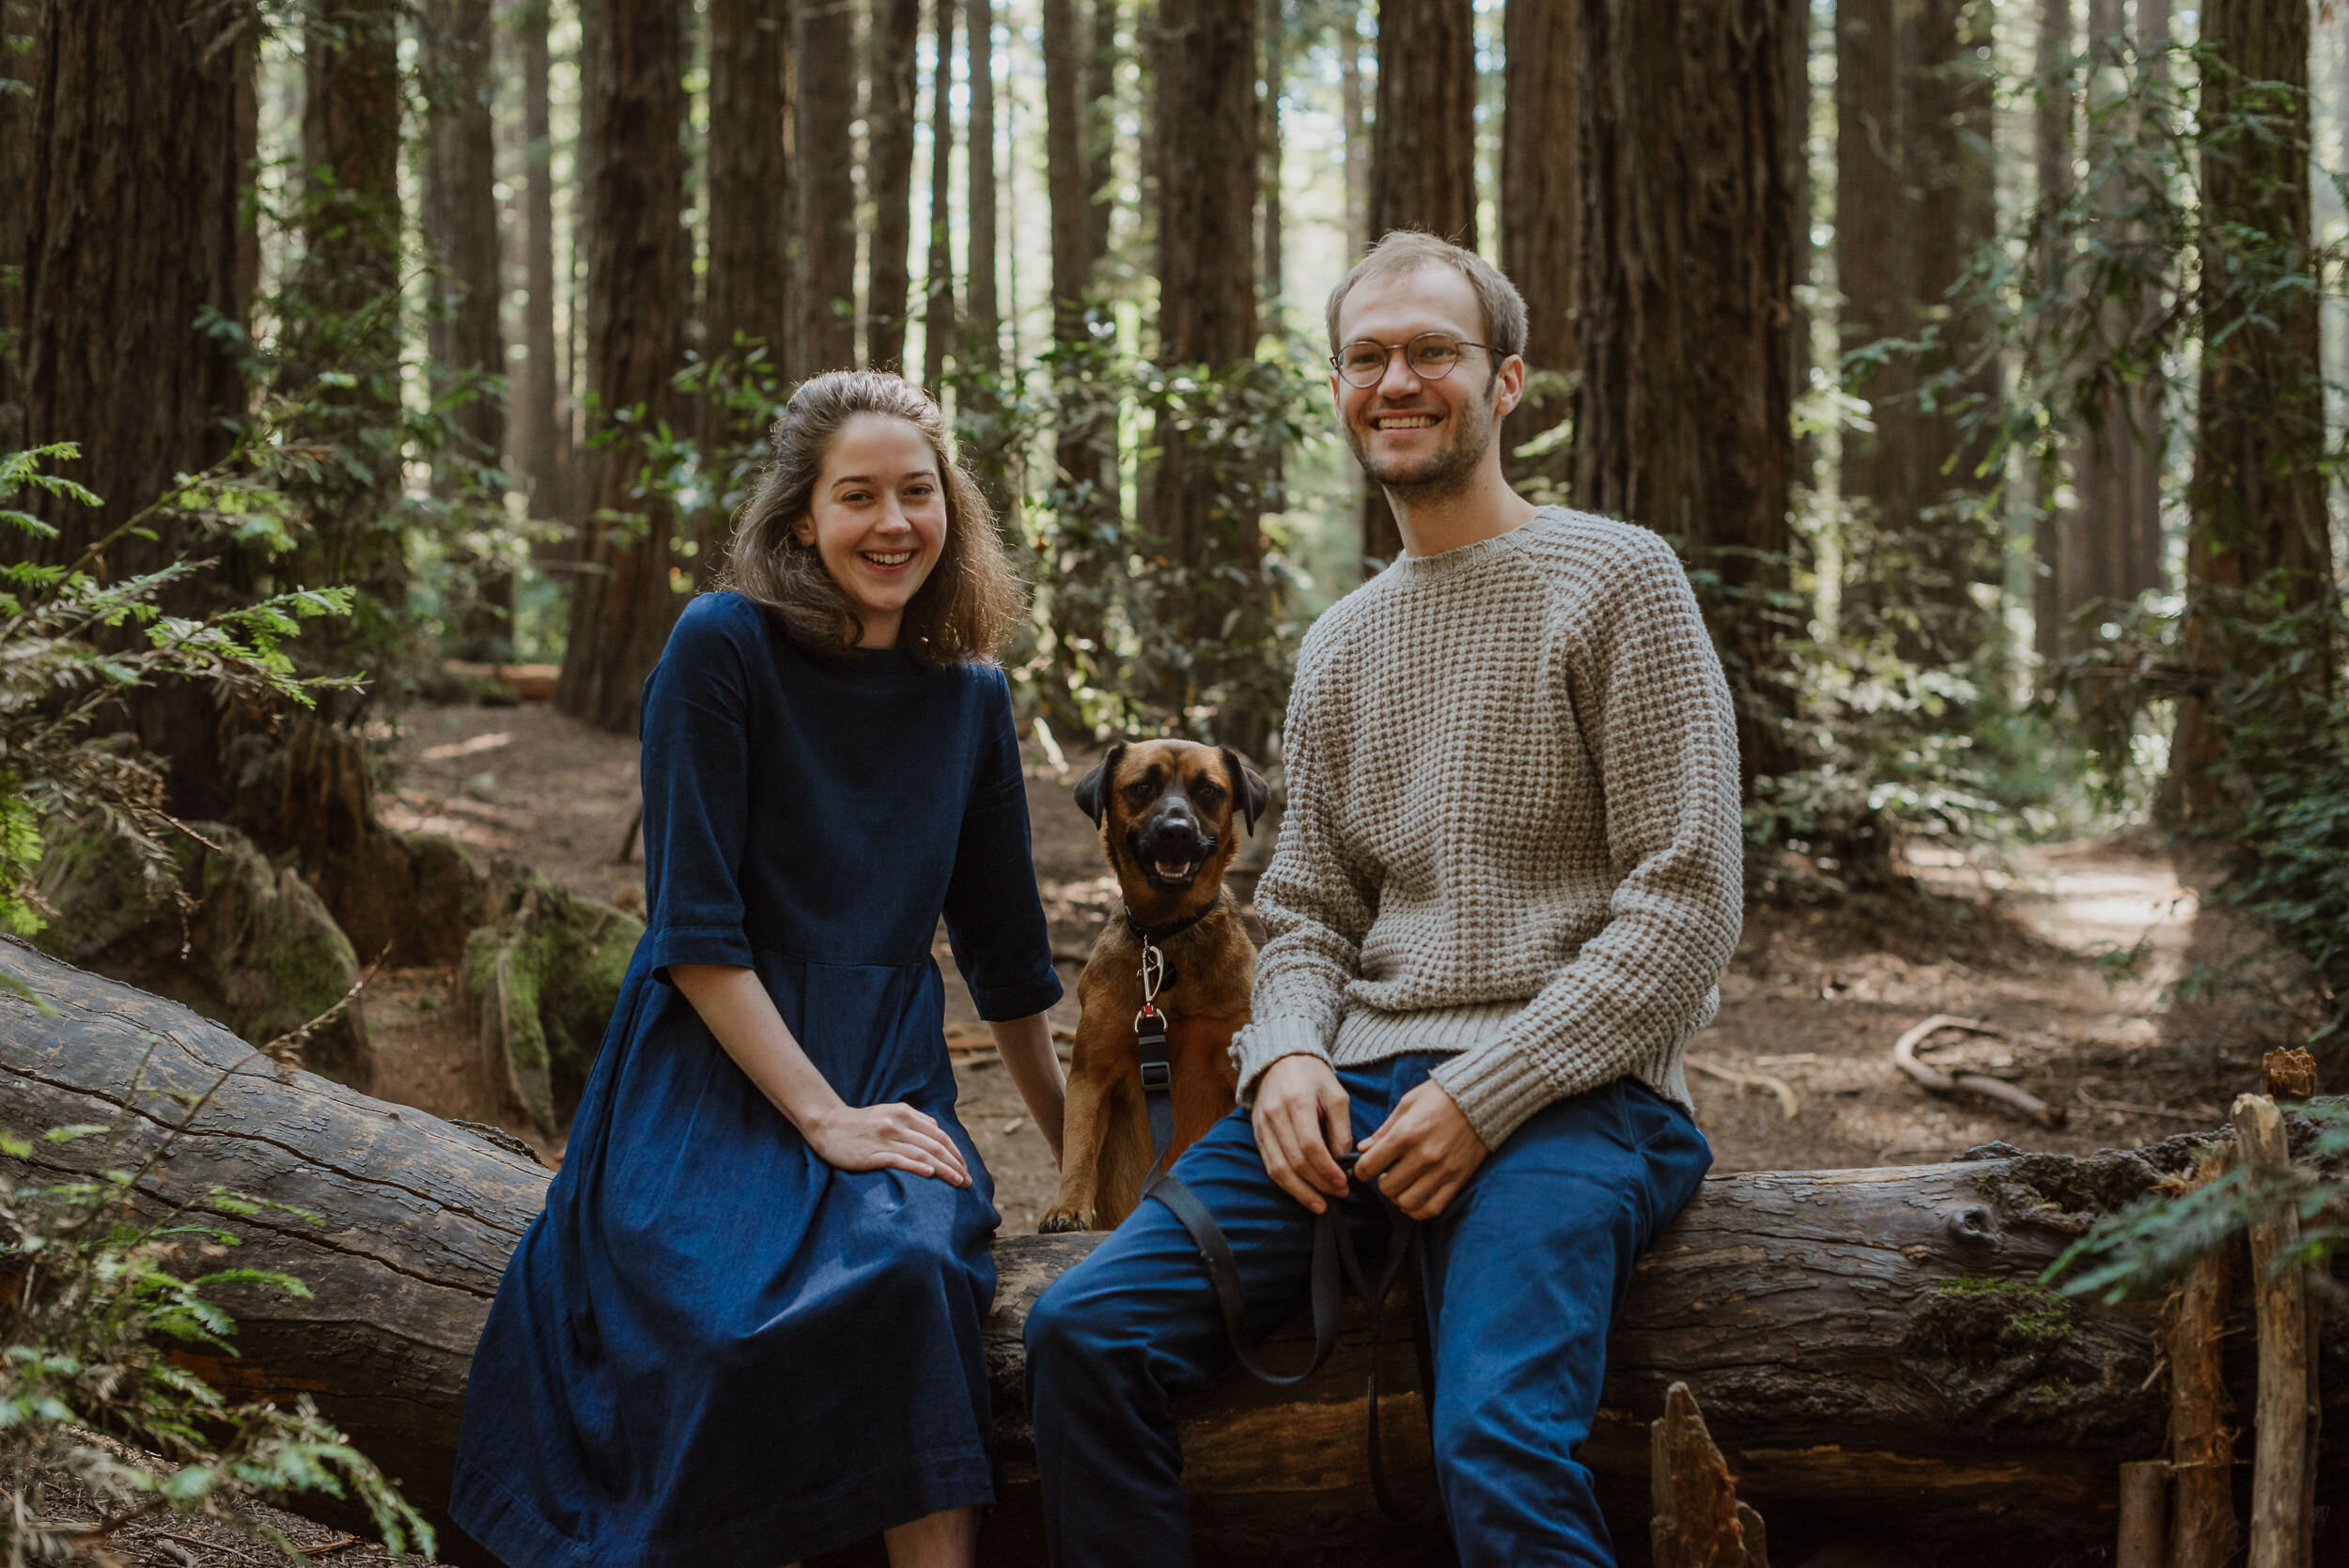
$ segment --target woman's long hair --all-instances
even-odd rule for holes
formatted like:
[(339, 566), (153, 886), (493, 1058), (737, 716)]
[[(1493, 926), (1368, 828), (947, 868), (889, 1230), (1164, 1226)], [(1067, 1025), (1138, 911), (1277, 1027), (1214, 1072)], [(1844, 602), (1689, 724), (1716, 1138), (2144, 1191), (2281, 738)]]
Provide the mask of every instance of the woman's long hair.
[(991, 658), (1009, 637), (1025, 606), (1024, 590), (1006, 564), (992, 512), (969, 474), (956, 462), (941, 410), (925, 391), (888, 371), (858, 370), (819, 374), (800, 386), (770, 433), (775, 459), (757, 494), (739, 516), (715, 588), (731, 588), (772, 613), (794, 641), (812, 649), (835, 650), (855, 645), (865, 629), (854, 603), (829, 574), (815, 546), (797, 537), (798, 524), (807, 517), (829, 447), (848, 420), (867, 412), (903, 420), (921, 431), (938, 464), (947, 513), (941, 557), (906, 607), (895, 645), (922, 664), (937, 666)]

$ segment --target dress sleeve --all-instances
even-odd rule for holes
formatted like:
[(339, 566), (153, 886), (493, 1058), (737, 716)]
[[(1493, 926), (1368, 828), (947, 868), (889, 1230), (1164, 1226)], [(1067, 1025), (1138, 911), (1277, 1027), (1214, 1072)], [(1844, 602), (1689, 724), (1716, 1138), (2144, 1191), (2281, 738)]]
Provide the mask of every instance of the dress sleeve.
[(1048, 929), (1035, 880), (1024, 783), (1007, 684), (1000, 669), (984, 670), (983, 718), (978, 761), (964, 814), (943, 911), (952, 951), (983, 1020), (1003, 1021), (1041, 1013), (1062, 998), (1063, 988), (1053, 966)]
[(753, 965), (753, 951), (744, 932), (739, 871), (749, 815), (748, 667), (730, 615), (720, 602), (705, 598), (688, 605), (646, 687), (641, 710), (641, 785), (649, 923), (645, 940), (654, 978), (667, 985), (672, 964)]

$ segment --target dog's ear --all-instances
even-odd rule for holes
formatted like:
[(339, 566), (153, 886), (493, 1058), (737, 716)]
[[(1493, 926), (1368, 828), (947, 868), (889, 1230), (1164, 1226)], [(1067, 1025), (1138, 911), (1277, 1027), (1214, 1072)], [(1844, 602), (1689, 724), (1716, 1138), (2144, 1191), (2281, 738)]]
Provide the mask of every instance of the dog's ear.
[(1246, 767), (1239, 755), (1229, 747), (1220, 749), (1228, 769), (1235, 800), (1240, 803), (1246, 830), (1252, 836), (1258, 817), (1268, 808), (1268, 791), (1265, 780), (1253, 770)]
[(1100, 765), (1086, 774), (1077, 784), (1074, 794), (1075, 802), (1097, 826), (1101, 820), (1104, 808), (1103, 790), (1112, 784), (1127, 748), (1121, 741), (1111, 748)]

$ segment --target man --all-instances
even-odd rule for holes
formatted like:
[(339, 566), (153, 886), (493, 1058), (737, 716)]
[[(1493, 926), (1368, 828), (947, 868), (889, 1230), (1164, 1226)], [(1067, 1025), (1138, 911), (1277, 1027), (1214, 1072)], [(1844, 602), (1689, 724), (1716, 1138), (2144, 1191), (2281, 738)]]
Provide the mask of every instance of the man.
[[(1439, 1491), (1463, 1565), (1612, 1564), (1588, 1471), (1574, 1459), (1597, 1409), (1608, 1328), (1638, 1254), (1694, 1192), (1711, 1156), (1689, 1113), (1683, 1047), (1713, 1013), (1742, 916), (1737, 753), (1729, 692), (1685, 575), (1667, 545), (1645, 529), (1526, 503), (1504, 481), (1496, 431), (1522, 395), (1525, 305), (1508, 280), (1473, 254), (1421, 233), (1396, 232), (1370, 251), (1330, 296), (1331, 388), (1349, 444), (1392, 505), (1407, 553), (1324, 614), (1306, 636), (1283, 735), (1288, 802), (1276, 853), (1256, 892), (1271, 939), (1260, 958), (1252, 1024), (1234, 1039), (1243, 1107), (1187, 1151), (1176, 1170), (1227, 1233), (1260, 1333), (1302, 1299), (1314, 1216), (1334, 1202), (1367, 1243), (1383, 1234), (1382, 1210), (1336, 1163), (1359, 1143), (1357, 1174), (1423, 1223), (1423, 1284), (1436, 1362), (1434, 1436)], [(1149, 1202), (1040, 1300), (1028, 1321), (1028, 1372), (1053, 1560), (1064, 1567), (1190, 1562), (1173, 1398), (1210, 1377), (1229, 1358), (1208, 1276), (1187, 1233), (1163, 1205)]]

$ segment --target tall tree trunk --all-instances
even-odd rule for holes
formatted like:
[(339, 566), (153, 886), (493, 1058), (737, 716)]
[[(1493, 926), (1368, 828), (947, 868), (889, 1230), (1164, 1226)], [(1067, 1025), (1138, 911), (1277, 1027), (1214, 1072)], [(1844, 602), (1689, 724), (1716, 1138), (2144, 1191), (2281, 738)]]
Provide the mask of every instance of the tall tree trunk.
[(1115, 190), (1114, 161), (1117, 135), (1115, 73), (1120, 55), (1117, 39), (1121, 0), (1094, 0), (1086, 49), (1084, 96), (1087, 109), (1086, 164), (1092, 186), (1088, 241), (1089, 256), (1096, 266), (1107, 256)]
[(0, 451), (12, 451), (23, 446), (23, 335), (25, 328), (23, 278), (31, 217), (31, 197), (35, 163), (33, 76), (36, 12), (32, 0), (0, 0)]
[(1574, 494), (1579, 506), (1640, 522), (1679, 541), (1690, 566), (1719, 573), (1719, 586), (1707, 607), (1738, 704), (1742, 771), (1747, 779), (1782, 769), (1786, 684), (1765, 605), (1785, 589), (1791, 438), (1786, 371), (1792, 244), (1780, 32), (1788, 11), (1778, 0), (1577, 0), (1575, 20), (1581, 182), (1581, 380), (1575, 394)]
[[(36, 503), (60, 535), (40, 549), (45, 560), (67, 562), (167, 491), (179, 474), (201, 471), (227, 455), (226, 419), (243, 411), (236, 350), (202, 326), (207, 313), (241, 321), (245, 303), (237, 294), (239, 211), (246, 173), (240, 161), (234, 88), (241, 48), (173, 0), (47, 0), (39, 12), (31, 111), (23, 120), (31, 140), (25, 206), (23, 361), (25, 437), (30, 442), (78, 442), (85, 457), (63, 471), (104, 498), (99, 508)], [(142, 745), (169, 768), (174, 811), (188, 816), (219, 815), (233, 793), (218, 764), (212, 703), (179, 692), (133, 694), (130, 718)], [(175, 516), (161, 514), (152, 539), (124, 537), (104, 563), (116, 578), (157, 569), (179, 557), (188, 539)], [(241, 582), (233, 551), (210, 572), (164, 596), (173, 613), (197, 613)]]
[(1338, 11), (1335, 33), (1340, 80), (1341, 129), (1344, 167), (1345, 258), (1350, 264), (1367, 242), (1369, 174), (1372, 154), (1367, 99), (1362, 86), (1361, 70), (1361, 44), (1357, 8), (1344, 6)]
[(787, 354), (792, 301), (787, 243), (793, 210), (786, 118), (793, 0), (710, 0), (709, 149), (708, 174), (709, 237), (706, 296), (707, 350), (712, 357), (737, 354), (738, 345), (765, 347), (769, 364), (781, 370)]
[[(1377, 78), (1367, 210), (1368, 239), (1373, 242), (1393, 228), (1422, 228), (1473, 249), (1476, 245), (1474, 114), (1477, 95), (1473, 0), (1380, 0), (1378, 8)], [(1402, 551), (1402, 539), (1381, 488), (1366, 486), (1361, 539), (1366, 573), (1372, 561), (1391, 561)]]
[[(788, 240), (792, 174), (786, 131), (792, 0), (710, 0), (708, 128), (707, 176), (709, 246), (705, 281), (705, 355), (730, 367), (725, 378), (755, 381), (781, 378), (788, 362), (791, 297)], [(703, 397), (698, 415), (703, 450), (714, 467), (712, 481), (723, 483), (736, 458), (761, 432), (723, 396)], [(723, 565), (731, 508), (723, 493), (694, 518), (696, 582), (707, 583)]]
[[(1227, 372), (1252, 361), (1257, 338), (1252, 198), (1257, 180), (1256, 0), (1161, 0), (1153, 65), (1158, 100), (1159, 363)], [(1233, 595), (1210, 595), (1198, 585), (1212, 568), (1223, 580), (1252, 579), (1262, 547), (1255, 512), (1230, 500), (1237, 487), (1208, 472), (1196, 437), (1175, 418), (1162, 412), (1153, 429), (1158, 457), (1145, 485), (1143, 525), (1190, 583), (1193, 591), (1169, 608), (1170, 630), (1197, 645), (1215, 640)], [(1167, 689), (1159, 697), (1177, 711), (1196, 698), (1194, 692)]]
[[(1843, 302), (1841, 340), (1844, 354), (1908, 334), (1910, 300), (1908, 245), (1913, 219), (1904, 188), (1904, 83), (1906, 66), (1895, 0), (1836, 0), (1837, 126), (1836, 267)], [(1842, 489), (1847, 507), (1845, 625), (1873, 632), (1887, 592), (1879, 541), (1903, 536), (1918, 506), (1907, 486), (1915, 472), (1905, 457), (1914, 444), (1915, 363), (1906, 355), (1891, 352), (1880, 361), (1854, 361), (1844, 379), (1849, 391), (1869, 402), (1874, 431), (1847, 428), (1843, 441)]]
[(1011, 471), (1016, 452), (1004, 426), (997, 379), (1003, 374), (1003, 324), (999, 272), (999, 205), (993, 44), (994, 9), (990, 0), (967, 0), (969, 101), (966, 213), (969, 225), (962, 346), (957, 358), (966, 377), (957, 393), (957, 416), (968, 442), (968, 458), (976, 481), (1008, 538), (1017, 539), (1016, 488)]
[(1260, 225), (1259, 320), (1266, 331), (1278, 331), (1283, 318), (1284, 287), (1283, 187), (1283, 155), (1282, 103), (1287, 77), (1288, 40), (1283, 0), (1263, 0), (1260, 22), (1262, 70), (1259, 130), (1261, 210)]
[(952, 98), (954, 46), (958, 0), (935, 0), (936, 58), (933, 80), (928, 251), (926, 286), (924, 383), (935, 396), (943, 397), (946, 366), (957, 337), (951, 218), (953, 128)]
[(916, 118), (921, 0), (877, 0), (868, 71), (870, 86), (868, 182), (875, 209), (868, 266), (866, 363), (882, 368), (902, 369), (908, 316), (911, 179)]
[(568, 615), (567, 649), (554, 700), (558, 709), (604, 730), (633, 732), (641, 682), (657, 660), (674, 617), (670, 514), (661, 497), (639, 492), (646, 434), (675, 414), (671, 379), (680, 360), (681, 316), (689, 287), (676, 240), (685, 198), (685, 161), (681, 138), (684, 43), (681, 11), (674, 0), (600, 0), (592, 127), (588, 336), (597, 422), (610, 434), (601, 456)]
[[(506, 436), (505, 350), (501, 320), (502, 288), (492, 68), (494, 36), (490, 0), (428, 0), (421, 20), (428, 123), (423, 222), (439, 305), (428, 321), (428, 350), (436, 387), (445, 393), (461, 378), (496, 379), (475, 386), (455, 413), (455, 425), (465, 444), (460, 465), (443, 465), (438, 487), (445, 496), (472, 488), (463, 467), (494, 475), (502, 460)], [(459, 650), (467, 658), (511, 657), (514, 582), (511, 572), (491, 565), (474, 567), (476, 601), (462, 617)], [(475, 498), (486, 507), (502, 505), (492, 487)]]
[[(2067, 287), (2071, 245), (2061, 216), (2074, 196), (2074, 126), (2077, 116), (2073, 49), (2075, 12), (2073, 0), (2040, 0), (2037, 39), (2034, 154), (2038, 212), (2032, 260), (2041, 290)], [(2065, 596), (2064, 543), (2073, 522), (2060, 505), (2058, 457), (2052, 457), (2033, 474), (2032, 573), (2031, 600), (2035, 651), (2044, 669), (2053, 669), (2065, 654)], [(2060, 373), (2059, 365), (2038, 366), (2042, 376)]]
[(794, 8), (793, 147), (800, 252), (799, 321), (791, 341), (797, 379), (856, 364), (855, 318), (857, 213), (852, 124), (857, 109), (858, 85), (854, 60), (853, 0), (799, 0)]
[[(1501, 266), (1526, 299), (1528, 317), (1526, 357), (1529, 378), (1561, 378), (1573, 372), (1579, 362), (1574, 321), (1580, 204), (1572, 5), (1517, 5), (1505, 11), (1505, 81), (1500, 210)], [(1563, 422), (1570, 402), (1563, 382), (1549, 386), (1537, 380), (1503, 427), (1507, 471), (1513, 481), (1544, 480), (1562, 487), (1568, 467), (1563, 446), (1544, 457), (1518, 458), (1515, 449)]]
[(528, 174), (522, 225), (526, 298), (523, 308), (524, 369), (510, 403), (516, 465), (530, 488), (532, 516), (542, 519), (568, 517), (571, 507), (568, 488), (569, 420), (556, 349), (551, 56), (549, 35), (551, 0), (529, 0), (517, 14), (522, 59), (523, 125)]
[[(1995, 523), (1980, 511), (1991, 421), (1986, 405), (1997, 388), (1995, 350), (1985, 340), (1982, 313), (1957, 297), (1968, 262), (1995, 228), (1987, 81), (1974, 50), (1988, 45), (1987, 23), (1968, 0), (1914, 0), (1907, 13), (1903, 136), (1906, 182), (1911, 191), (1905, 337), (1936, 339), (1934, 348), (1917, 356), (1916, 380), (1940, 383), (1901, 417), (1906, 438), (1897, 458), (1909, 471), (1900, 487), (1910, 509), (1877, 517), (1878, 545), (1901, 562), (1906, 583), (1884, 606), (1903, 616), (1902, 650), (1913, 660), (1936, 669), (1964, 663), (1984, 653), (1997, 627), (1973, 599), (1974, 583), (1999, 581), (2002, 570)], [(1977, 422), (1969, 432), (1966, 416), (1968, 398)]]
[[(2325, 446), (2318, 306), (2310, 252), (2309, 9), (2304, 0), (2212, 0), (2201, 11), (2202, 200), (2200, 280), (2204, 328), (2187, 559), (2186, 657), (2204, 682), (2256, 670), (2278, 654), (2258, 644), (2263, 590), (2286, 612), (2310, 607), (2330, 592), (2333, 569), (2321, 461)], [(2206, 702), (2191, 695), (2180, 704), (2170, 779), (2186, 823), (2195, 826), (2217, 806), (2215, 768), (2223, 743)]]

